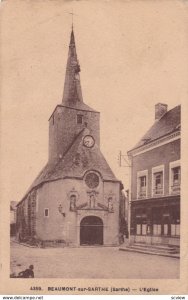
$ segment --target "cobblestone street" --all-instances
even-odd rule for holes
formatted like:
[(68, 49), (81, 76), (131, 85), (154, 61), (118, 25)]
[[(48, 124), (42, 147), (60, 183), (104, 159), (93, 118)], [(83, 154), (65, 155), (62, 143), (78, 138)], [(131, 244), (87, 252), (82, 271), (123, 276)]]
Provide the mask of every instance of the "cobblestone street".
[(11, 245), (11, 273), (13, 272), (17, 273), (27, 268), (30, 264), (34, 264), (34, 269), (35, 277), (40, 278), (111, 278), (132, 278), (136, 279), (167, 278), (179, 278), (179, 260), (177, 259), (152, 255), (119, 251), (119, 247), (91, 247), (69, 248), (50, 248), (46, 249), (36, 248), (31, 248), (12, 242)]

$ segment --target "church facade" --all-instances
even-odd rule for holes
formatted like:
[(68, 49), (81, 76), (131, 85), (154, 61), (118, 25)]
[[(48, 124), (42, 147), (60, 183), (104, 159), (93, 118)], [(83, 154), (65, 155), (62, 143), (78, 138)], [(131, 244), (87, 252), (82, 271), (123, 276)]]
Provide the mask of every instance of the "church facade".
[(72, 246), (87, 245), (119, 245), (119, 214), (121, 187), (120, 181), (116, 178), (100, 150), (100, 113), (91, 108), (83, 102), (80, 79), (80, 67), (77, 56), (73, 29), (71, 35), (68, 56), (65, 78), (63, 99), (61, 104), (56, 106), (49, 120), (49, 159), (47, 163), (33, 183), (26, 194), (17, 206), (17, 236), (20, 241), (39, 241), (45, 245), (51, 244)]

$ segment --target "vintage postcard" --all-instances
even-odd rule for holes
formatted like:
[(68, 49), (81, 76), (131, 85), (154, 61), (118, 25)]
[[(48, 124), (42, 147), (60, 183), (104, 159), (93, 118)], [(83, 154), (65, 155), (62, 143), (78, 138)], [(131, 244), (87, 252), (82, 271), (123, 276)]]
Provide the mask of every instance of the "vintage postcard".
[(1, 19), (1, 120), (1, 194), (0, 227), (1, 250), (0, 263), (1, 271), (0, 294), (58, 294), (142, 294), (173, 294), (188, 294), (188, 228), (187, 156), (188, 76), (188, 18), (188, 2), (163, 0), (153, 1), (115, 1), (11, 0), (0, 1)]

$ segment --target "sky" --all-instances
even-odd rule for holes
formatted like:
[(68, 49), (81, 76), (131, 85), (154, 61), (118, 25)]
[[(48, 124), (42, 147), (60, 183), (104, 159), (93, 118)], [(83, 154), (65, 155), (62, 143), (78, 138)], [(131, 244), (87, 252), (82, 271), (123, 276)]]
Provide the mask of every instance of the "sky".
[(3, 180), (2, 187), (5, 201), (19, 201), (23, 196), (48, 159), (48, 120), (56, 105), (61, 103), (62, 99), (66, 64), (71, 28), (71, 16), (68, 12), (75, 11), (74, 25), (77, 53), (81, 68), (81, 83), (84, 102), (101, 113), (101, 149), (117, 178), (124, 183), (125, 189), (129, 188), (129, 167), (120, 167), (118, 159), (119, 150), (125, 155), (135, 145), (154, 122), (154, 105), (159, 102), (166, 103), (170, 109), (179, 104), (187, 102), (187, 32), (185, 19), (188, 5), (183, 1), (138, 1), (82, 1), (38, 0), (22, 1), (15, 0), (1, 2), (1, 67), (2, 71), (1, 92), (1, 173)]

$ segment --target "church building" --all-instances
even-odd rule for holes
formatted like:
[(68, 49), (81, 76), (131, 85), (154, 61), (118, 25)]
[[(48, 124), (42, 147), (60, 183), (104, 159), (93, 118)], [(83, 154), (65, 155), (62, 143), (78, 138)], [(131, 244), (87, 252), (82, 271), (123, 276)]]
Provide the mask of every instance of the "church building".
[(22, 200), (17, 204), (17, 236), (20, 241), (30, 242), (39, 241), (43, 245), (64, 245), (69, 246), (92, 245), (108, 245), (110, 246), (119, 244), (119, 217), (120, 197), (122, 185), (116, 178), (100, 150), (100, 113), (86, 105), (83, 100), (80, 79), (80, 67), (77, 56), (74, 33), (72, 28), (67, 62), (62, 103), (56, 106), (49, 120), (49, 158), (47, 163), (33, 183)]

